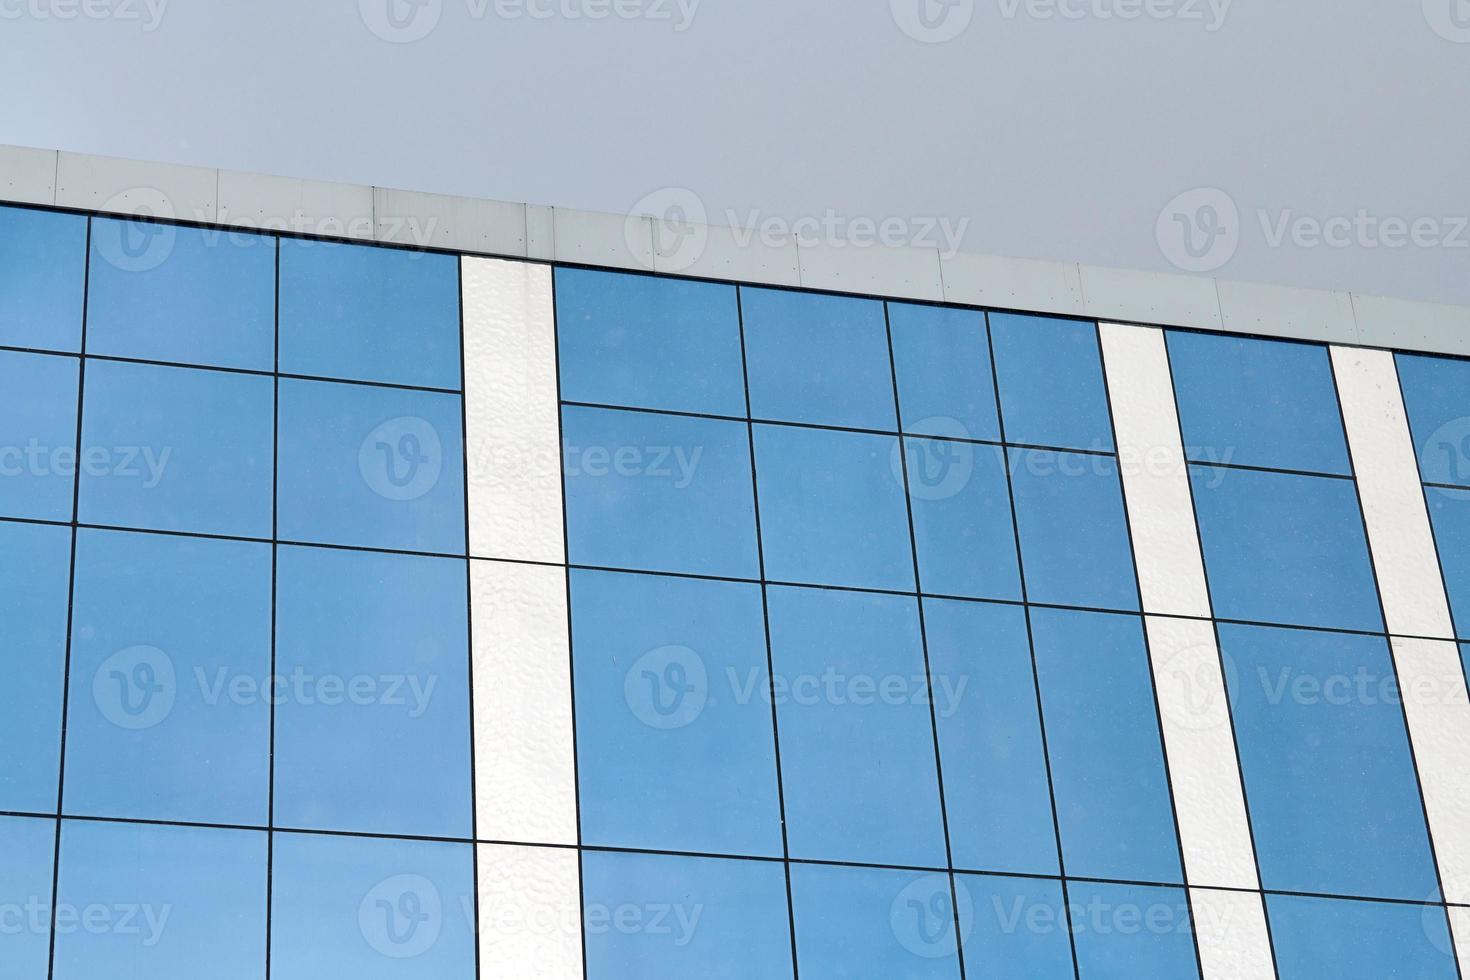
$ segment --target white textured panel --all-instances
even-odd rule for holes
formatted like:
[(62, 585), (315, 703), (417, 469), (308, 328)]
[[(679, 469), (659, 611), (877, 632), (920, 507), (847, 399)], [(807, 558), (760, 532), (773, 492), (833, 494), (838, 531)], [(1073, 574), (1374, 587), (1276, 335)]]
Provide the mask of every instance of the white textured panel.
[(1371, 346), (1470, 355), (1470, 307), (1445, 305), (1361, 295), (1356, 293), (1352, 296), (1358, 328), (1358, 342)]
[(374, 190), (378, 241), (502, 255), (524, 256), (526, 252), (525, 231), (525, 206), (521, 204), (381, 188)]
[(557, 261), (649, 271), (654, 269), (653, 219), (646, 216), (631, 216), (558, 208), (554, 208), (553, 214), (555, 257)]
[(574, 849), (481, 845), (477, 849), (479, 889), (480, 973), (481, 980), (581, 980), (583, 973), (581, 912), (578, 858)]
[(1152, 324), (1220, 329), (1222, 325), (1215, 280), (1204, 277), (1126, 270), (1086, 265), (1079, 265), (1086, 314), (1100, 319), (1123, 320)]
[(1253, 846), (1229, 710), (1229, 701), (1212, 623), (1206, 621), (1147, 616), (1146, 625), (1186, 871), (1191, 885), (1251, 889), (1259, 887)]
[(1075, 263), (1020, 259), (962, 252), (940, 258), (945, 297), (947, 302), (1073, 315), (1083, 315), (1083, 305), (1079, 270)]
[(564, 562), (559, 426), (551, 267), (513, 260), (463, 257), (462, 267), (465, 344), (465, 395), (470, 553), (476, 556), (550, 562)]
[(527, 204), (526, 209), (526, 253), (528, 258), (548, 261), (555, 259), (554, 209), (548, 206)]
[(1465, 968), (1470, 968), (1470, 908), (1458, 907), (1451, 907), (1448, 912), (1452, 937), (1459, 963)]
[(1357, 326), (1351, 297), (1348, 293), (1226, 280), (1219, 280), (1217, 284), (1223, 323), (1229, 331), (1293, 338), (1308, 338), (1327, 342), (1352, 343), (1357, 342)]
[(1274, 980), (1276, 975), (1272, 957), (1264, 905), (1260, 894), (1191, 888), (1190, 897), (1198, 941), (1203, 980)]
[(1144, 610), (1157, 613), (1208, 617), (1211, 613), (1187, 470), (1184, 457), (1163, 330), (1103, 323), (1100, 330), (1107, 379)]
[(58, 156), (57, 152), (22, 147), (0, 146), (0, 199), (13, 202), (50, 205), (55, 203), (55, 177)]
[(58, 155), (56, 203), (61, 206), (92, 209), (110, 213), (130, 215), (140, 214), (206, 222), (215, 221), (218, 170), (126, 160), (63, 151)]
[(477, 830), (479, 839), (559, 844), (577, 844), (576, 794), (565, 568), (475, 560), (471, 561)]
[(757, 231), (720, 226), (682, 225), (655, 218), (653, 225), (657, 248), (654, 259), (656, 271), (682, 275), (775, 285), (797, 286), (801, 284), (797, 248), (793, 240), (780, 244), (765, 241)]
[(1470, 703), (1458, 647), (1454, 642), (1393, 637), (1391, 643), (1431, 832), (1448, 902), (1470, 904)]
[(1392, 353), (1385, 351), (1332, 347), (1332, 360), (1371, 548), (1389, 633), (1451, 638), (1455, 637), (1419, 476), (1418, 467)]
[(371, 240), (376, 236), (373, 215), (373, 189), (368, 186), (305, 180), (223, 170), (219, 174), (218, 201), (218, 219), (221, 223), (315, 235)]
[(860, 247), (825, 242), (811, 245), (801, 245), (798, 250), (802, 287), (903, 298), (941, 300), (943, 296), (938, 248), (912, 246), (896, 248), (879, 246)]

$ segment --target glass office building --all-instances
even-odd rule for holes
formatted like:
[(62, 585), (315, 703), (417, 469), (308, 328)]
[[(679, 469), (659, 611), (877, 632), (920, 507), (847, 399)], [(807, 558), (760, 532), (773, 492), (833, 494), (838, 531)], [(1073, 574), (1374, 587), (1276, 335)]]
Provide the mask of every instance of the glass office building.
[(0, 719), (0, 979), (247, 980), (549, 978), (1021, 978), (1454, 980), (1470, 936), (1470, 362), (1450, 356), (817, 291), (107, 216), (64, 207), (0, 207)]

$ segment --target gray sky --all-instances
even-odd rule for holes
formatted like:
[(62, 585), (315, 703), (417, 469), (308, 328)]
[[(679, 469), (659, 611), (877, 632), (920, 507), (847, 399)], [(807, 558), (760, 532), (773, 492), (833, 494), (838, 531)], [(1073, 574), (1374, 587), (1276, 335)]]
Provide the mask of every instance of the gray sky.
[(0, 0), (0, 142), (619, 212), (664, 187), (690, 190), (714, 224), (817, 219), (801, 230), (836, 239), (863, 234), (862, 220), (900, 219), (893, 233), (943, 246), (929, 225), (942, 218), (967, 250), (1163, 270), (1190, 267), (1218, 275), (1470, 305), (1470, 0), (253, 0)]

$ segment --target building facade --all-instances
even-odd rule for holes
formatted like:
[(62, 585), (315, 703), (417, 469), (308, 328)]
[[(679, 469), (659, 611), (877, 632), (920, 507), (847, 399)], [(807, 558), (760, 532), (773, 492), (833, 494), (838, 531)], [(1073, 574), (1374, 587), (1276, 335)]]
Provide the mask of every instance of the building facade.
[(1432, 324), (1397, 324), (1403, 346), (1292, 329), (1201, 329), (1195, 324), (702, 277), (456, 247), (409, 247), (77, 206), (53, 183), (50, 199), (0, 207), (0, 570), (7, 739), (0, 775), (0, 978), (714, 978), (1458, 978), (1470, 954), (1470, 366)]

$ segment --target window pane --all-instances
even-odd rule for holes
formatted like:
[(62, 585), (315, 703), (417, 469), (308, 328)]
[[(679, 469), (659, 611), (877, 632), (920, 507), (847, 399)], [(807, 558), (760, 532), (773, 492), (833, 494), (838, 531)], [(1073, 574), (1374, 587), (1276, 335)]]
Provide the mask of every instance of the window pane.
[(51, 894), (54, 859), (55, 820), (0, 816), (0, 886), (0, 906), (6, 910), (5, 928), (0, 930), (0, 980), (33, 980), (47, 975), (51, 928)]
[(1062, 889), (1058, 881), (957, 874), (956, 887), (964, 890), (959, 901), (962, 909), (968, 904), (974, 908), (974, 925), (963, 942), (967, 976), (1019, 978), (1030, 980), (1066, 980), (1075, 976)]
[[(146, 977), (152, 980), (198, 980), (202, 965), (213, 980), (262, 980), (266, 966), (267, 843), (265, 832), (130, 824), (66, 821), (62, 824), (54, 976), (58, 980), (92, 980), (97, 977)], [(70, 921), (63, 926), (62, 910)]]
[(1068, 875), (1138, 881), (1181, 882), (1179, 852), (1157, 716), (1150, 664), (1139, 617), (1049, 609), (1032, 609), (1032, 626), (1066, 870)]
[(1058, 874), (1057, 850), (1025, 613), (1018, 607), (946, 600), (925, 599), (925, 625), (955, 866), (971, 869)]
[(869, 300), (777, 290), (742, 288), (741, 292), (752, 415), (756, 418), (894, 431), (896, 427), (893, 387), (883, 303)]
[(267, 681), (271, 666), (271, 549), (267, 544), (80, 529), (77, 541), (65, 801), (67, 813), (214, 823), (265, 825), (267, 818), (270, 708)]
[(107, 525), (269, 538), (272, 529), (273, 383), (271, 378), (229, 373), (89, 360), (86, 372), (79, 505), (80, 521)]
[(1457, 636), (1470, 636), (1470, 491), (1449, 489), (1441, 487), (1426, 487), (1425, 493), (1437, 547), (1438, 556), (1447, 592), (1454, 616)]
[(746, 416), (739, 318), (735, 286), (580, 269), (555, 269), (557, 320), (562, 397), (571, 401), (738, 416)]
[(467, 838), (471, 824), (466, 573), (463, 560), (283, 546), (278, 553), (277, 670), (286, 686), (276, 710), (276, 825), (288, 827)]
[(777, 426), (757, 425), (754, 431), (761, 518), (767, 577), (772, 580), (910, 591), (914, 590), (913, 563), (902, 482), (902, 466), (896, 437)]
[(923, 653), (914, 598), (775, 586), (767, 593), (790, 848), (793, 857), (932, 867), (945, 865), (945, 848)]
[(1181, 889), (1071, 881), (1069, 885), (1069, 905), (1080, 977), (1090, 980), (1185, 980), (1199, 975), (1191, 921), (1185, 892)]
[(1113, 448), (1112, 430), (1095, 323), (1034, 316), (994, 313), (989, 318), (1006, 439), (1012, 443), (1061, 448), (1107, 451)]
[(282, 539), (457, 554), (465, 553), (462, 417), (459, 395), (283, 379), (280, 383), (279, 532)]
[(282, 239), (280, 261), (280, 370), (293, 374), (455, 389), (460, 387), (459, 261), (455, 256), (380, 247)]
[(754, 578), (759, 575), (747, 426), (738, 422), (570, 407), (563, 409), (565, 490), (571, 562), (601, 566)]
[(1116, 460), (1112, 457), (1036, 450), (1010, 450), (1009, 456), (1028, 598), (1033, 602), (1137, 610), (1139, 600)]
[[(800, 976), (805, 980), (867, 977), (902, 978), (906, 980), (956, 980), (960, 977), (955, 937), (955, 914), (947, 875), (870, 868), (797, 865), (792, 867), (793, 908)], [(972, 910), (961, 907), (961, 931), (965, 929)]]
[(698, 852), (780, 856), (782, 845), (761, 591), (757, 585), (574, 570), (571, 579), (582, 838), (591, 844)]
[(1403, 394), (1424, 481), (1470, 487), (1470, 361), (1447, 358), (1399, 354), (1396, 359)]
[(1383, 638), (1221, 624), (1219, 634), (1234, 706), (1234, 721), (1264, 887), (1273, 889), (1423, 900), (1437, 893), (1436, 875), (1390, 653)]
[(241, 232), (99, 218), (93, 220), (87, 320), (87, 352), (96, 354), (272, 371), (275, 357), (275, 239)]
[(1166, 336), (1187, 457), (1198, 462), (1234, 464), (1346, 474), (1351, 472), (1333, 375), (1326, 347), (1222, 335), (1168, 331)]
[(1445, 910), (1440, 907), (1273, 895), (1268, 900), (1273, 942), (1281, 980), (1312, 980), (1328, 976), (1338, 980), (1383, 980), (1387, 978), (1413, 978), (1417, 980), (1454, 980), (1458, 977)]
[(987, 328), (983, 312), (890, 302), (888, 309), (904, 432), (997, 441), (999, 434)]
[(15, 207), (0, 207), (0, 345), (72, 352), (79, 351), (83, 310), (87, 217)]
[(0, 717), (6, 718), (10, 735), (9, 748), (0, 754), (0, 811), (55, 813), (57, 801), (71, 542), (71, 532), (68, 528), (5, 522), (0, 523), (0, 619), (5, 625), (0, 654), (5, 682), (0, 688)]
[(1215, 614), (1222, 618), (1375, 631), (1384, 628), (1355, 487), (1351, 481), (1297, 475), (1225, 469), (1192, 465), (1190, 472)]
[(326, 977), (350, 977), (354, 980), (473, 980), (475, 975), (473, 846), (468, 844), (280, 833), (275, 836), (271, 890), (271, 977), (275, 980), (321, 980)]
[(10, 517), (70, 521), (76, 465), (78, 358), (0, 351), (0, 514)]
[(783, 866), (777, 862), (594, 852), (584, 855), (584, 922), (588, 980), (655, 980), (776, 978), (792, 976), (790, 931)]
[(1001, 447), (909, 437), (905, 439), (909, 491), (923, 592), (980, 598), (1020, 600), (1021, 594), (1010, 495), (1005, 472), (1005, 452)]

